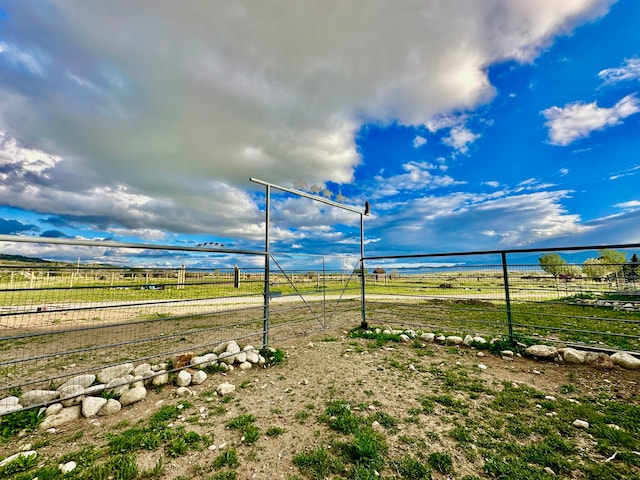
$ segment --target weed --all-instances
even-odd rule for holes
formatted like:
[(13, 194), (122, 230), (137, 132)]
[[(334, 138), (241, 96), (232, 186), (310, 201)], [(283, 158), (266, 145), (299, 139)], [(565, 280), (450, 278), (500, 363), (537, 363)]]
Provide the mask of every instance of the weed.
[(431, 480), (431, 470), (417, 459), (408, 455), (399, 459), (392, 459), (389, 463), (390, 468), (396, 471), (400, 476), (402, 478), (410, 480)]
[(295, 416), (294, 417), (298, 423), (303, 424), (307, 421), (306, 420), (310, 417), (310, 415), (309, 411), (303, 410), (296, 412)]
[(442, 474), (447, 474), (453, 472), (453, 463), (450, 454), (443, 452), (433, 452), (428, 456), (428, 461), (432, 468), (433, 468)]
[(238, 458), (236, 450), (234, 448), (230, 448), (225, 450), (219, 454), (213, 462), (213, 466), (217, 468), (226, 467), (233, 469), (237, 468), (240, 464)]
[(0, 417), (0, 438), (9, 438), (19, 433), (23, 430), (29, 432), (34, 431), (44, 419), (44, 413), (42, 413), (37, 409), (31, 409), (14, 412)]
[(273, 427), (269, 427), (266, 431), (265, 434), (270, 437), (275, 437), (280, 435), (286, 432), (286, 429), (285, 429), (281, 427), (271, 426)]
[(234, 429), (243, 431), (247, 427), (255, 422), (255, 417), (251, 414), (243, 414), (232, 419), (227, 423), (227, 427)]
[(231, 470), (227, 470), (227, 471), (218, 472), (212, 476), (207, 479), (208, 480), (237, 480), (237, 474), (235, 471)]
[(25, 472), (32, 469), (37, 463), (37, 455), (33, 454), (34, 455), (21, 455), (16, 458), (11, 462), (7, 464), (0, 468), (0, 478), (9, 478), (8, 475), (12, 475), (18, 473)]
[(351, 433), (355, 433), (361, 425), (361, 419), (351, 411), (350, 405), (345, 400), (337, 400), (329, 403), (323, 415), (321, 415), (320, 420), (329, 425), (333, 429), (339, 432), (348, 434)]
[(239, 386), (239, 388), (245, 389), (247, 388), (251, 388), (254, 386), (252, 382), (250, 380), (246, 379), (247, 380), (243, 380)]
[(160, 457), (154, 466), (150, 469), (144, 471), (140, 473), (140, 478), (145, 479), (160, 479), (163, 475), (165, 473), (165, 469), (163, 457)]
[(244, 443), (251, 445), (257, 442), (260, 435), (260, 429), (254, 425), (249, 425), (244, 428), (243, 434), (243, 439)]
[(379, 422), (379, 424), (388, 429), (394, 429), (398, 426), (398, 421), (390, 415), (384, 412), (379, 411), (370, 417), (370, 420)]
[(319, 447), (309, 452), (304, 452), (299, 454), (294, 457), (293, 462), (300, 470), (304, 474), (308, 476), (313, 480), (323, 480), (333, 474), (339, 474), (345, 471), (345, 465), (338, 459), (334, 457), (323, 447)]
[(286, 354), (283, 350), (279, 349), (269, 348), (265, 348), (261, 350), (261, 354), (265, 359), (267, 364), (271, 366), (280, 365), (284, 364), (286, 360)]

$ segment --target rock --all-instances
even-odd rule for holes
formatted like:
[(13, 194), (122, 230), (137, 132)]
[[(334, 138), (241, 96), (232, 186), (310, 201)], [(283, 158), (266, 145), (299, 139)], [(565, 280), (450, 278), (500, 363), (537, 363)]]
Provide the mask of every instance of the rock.
[(224, 351), (226, 352), (222, 352), (218, 357), (218, 360), (223, 363), (227, 365), (231, 365), (234, 363), (235, 359), (235, 354), (228, 352)]
[(160, 369), (159, 373), (154, 376), (152, 380), (152, 385), (155, 386), (159, 386), (167, 384), (169, 381), (169, 377), (168, 373)]
[(610, 357), (606, 354), (602, 352), (585, 352), (585, 364), (599, 368), (608, 369), (614, 368), (614, 364)]
[(190, 373), (184, 370), (181, 370), (178, 374), (176, 380), (176, 385), (186, 387), (190, 385), (192, 380), (192, 377)]
[(559, 353), (556, 347), (544, 345), (531, 345), (525, 349), (525, 354), (535, 357), (540, 358), (554, 358)]
[(399, 335), (400, 340), (404, 342), (410, 342), (411, 340), (409, 336), (403, 333)]
[(17, 411), (21, 410), (23, 408), (21, 404), (16, 404), (14, 405), (8, 405), (0, 406), (0, 416), (3, 415)]
[(219, 354), (225, 351), (229, 342), (223, 342), (213, 349), (213, 353), (217, 354), (219, 357)]
[(7, 457), (1, 461), (0, 462), (0, 468), (13, 462), (19, 458), (27, 458), (38, 455), (36, 454), (38, 453), (34, 450), (27, 450), (29, 451), (25, 451), (19, 452), (8, 457)]
[(502, 351), (501, 352), (501, 356), (512, 357), (514, 356), (514, 352), (511, 350), (504, 350)]
[(461, 345), (463, 342), (463, 338), (458, 336), (447, 336), (445, 339), (445, 343), (449, 345)]
[(225, 352), (232, 354), (234, 354), (238, 353), (242, 351), (240, 347), (237, 342), (233, 341), (229, 341), (226, 347)]
[(146, 389), (143, 387), (137, 387), (128, 390), (122, 394), (119, 400), (122, 406), (129, 405), (140, 401), (146, 397), (147, 393)]
[(588, 429), (589, 427), (589, 423), (583, 420), (575, 420), (572, 425), (576, 428), (584, 429)]
[(241, 364), (246, 362), (247, 360), (247, 353), (245, 352), (240, 352), (234, 355), (234, 363), (236, 363)]
[(99, 410), (98, 415), (101, 416), (108, 416), (113, 415), (117, 413), (121, 410), (122, 406), (118, 400), (114, 399), (108, 399), (105, 405)]
[(242, 350), (242, 351), (247, 352), (252, 351), (256, 351), (255, 347), (249, 344), (250, 345), (246, 345)]
[(197, 394), (191, 390), (187, 387), (180, 387), (176, 390), (176, 394), (181, 397), (186, 396), (193, 396)]
[(81, 412), (84, 417), (88, 418), (96, 416), (102, 407), (107, 403), (107, 399), (100, 397), (90, 397), (83, 398)]
[(259, 355), (258, 365), (263, 367), (266, 363), (266, 359), (261, 355)]
[(466, 346), (471, 346), (472, 342), (473, 342), (473, 338), (471, 335), (467, 334), (464, 338), (462, 343)]
[(193, 374), (191, 380), (192, 384), (198, 385), (201, 384), (206, 381), (207, 377), (207, 373), (202, 370), (199, 370)]
[(477, 367), (481, 370), (486, 370), (487, 368), (487, 366), (481, 363), (482, 364), (478, 364)]
[(628, 353), (624, 352), (617, 352), (610, 356), (611, 361), (612, 360), (613, 364), (629, 370), (635, 370), (640, 369), (640, 360), (634, 356)]
[(15, 396), (11, 396), (0, 399), (0, 407), (4, 406), (8, 406), (19, 405), (19, 398)]
[(243, 362), (242, 364), (241, 362), (239, 366), (240, 370), (247, 370), (252, 368), (253, 364), (249, 362)]
[(439, 336), (435, 337), (434, 341), (438, 343), (444, 343), (446, 339), (447, 338), (443, 335), (437, 335)]
[(234, 385), (227, 382), (226, 382), (217, 386), (216, 391), (218, 394), (223, 396), (229, 394), (233, 393), (235, 391), (235, 387)]
[(64, 464), (59, 464), (58, 468), (64, 476), (65, 475), (75, 470), (76, 466), (76, 462), (72, 461), (70, 461)]
[(95, 384), (97, 385), (92, 385), (86, 388), (84, 393), (88, 396), (94, 396), (97, 394), (99, 394), (105, 389), (106, 385), (104, 384)]
[(202, 369), (206, 367), (215, 363), (217, 359), (217, 355), (213, 353), (209, 353), (202, 356), (197, 356), (193, 357), (190, 364), (195, 367)]
[(81, 375), (73, 378), (62, 384), (57, 390), (60, 391), (66, 387), (73, 385), (79, 385), (86, 389), (94, 383), (96, 379), (96, 375), (87, 374), (85, 375)]
[(435, 339), (435, 334), (431, 333), (423, 333), (420, 335), (420, 339), (427, 342), (433, 342)]
[(48, 406), (45, 411), (45, 415), (48, 416), (56, 414), (64, 408), (62, 404), (60, 403), (55, 403)]
[(116, 365), (104, 368), (98, 373), (97, 378), (100, 383), (108, 384), (112, 380), (118, 378), (123, 377), (133, 371), (134, 367), (133, 363), (126, 363), (124, 364)]
[(62, 405), (65, 407), (69, 407), (73, 405), (79, 405), (82, 401), (85, 388), (78, 384), (72, 384), (63, 388), (59, 389), (60, 396)]
[(260, 355), (254, 351), (250, 351), (246, 352), (246, 361), (252, 363), (252, 364), (256, 364), (258, 363), (260, 359)]
[(129, 389), (129, 386), (125, 378), (114, 378), (105, 385), (105, 390), (113, 392), (114, 395), (119, 396)]
[(134, 376), (130, 385), (130, 388), (134, 388), (144, 386), (144, 378), (141, 376)]
[(39, 427), (42, 430), (46, 430), (50, 428), (54, 428), (59, 426), (76, 420), (81, 417), (81, 409), (80, 405), (75, 405), (70, 407), (61, 409), (60, 411), (52, 415), (46, 417)]
[(585, 352), (581, 351), (571, 348), (562, 348), (558, 350), (558, 351), (562, 358), (564, 362), (572, 364), (583, 364), (585, 361)]
[(556, 474), (550, 467), (546, 466), (545, 468), (544, 466), (544, 470), (548, 475), (552, 476), (556, 476)]
[(143, 363), (135, 367), (131, 373), (135, 376), (139, 376), (144, 378), (149, 377), (153, 375), (153, 371), (150, 364), (146, 363)]
[(49, 402), (58, 398), (59, 398), (59, 392), (55, 391), (47, 390), (32, 390), (24, 393), (20, 398), (20, 404), (27, 407)]

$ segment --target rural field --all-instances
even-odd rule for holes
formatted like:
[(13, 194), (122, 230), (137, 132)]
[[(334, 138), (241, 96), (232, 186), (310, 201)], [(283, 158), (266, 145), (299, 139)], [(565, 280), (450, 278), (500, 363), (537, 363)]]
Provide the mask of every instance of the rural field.
[[(640, 479), (640, 372), (541, 362), (519, 356), (503, 357), (499, 351), (506, 346), (496, 343), (495, 352), (414, 341), (404, 342), (397, 336), (351, 330), (357, 322), (356, 316), (315, 334), (293, 336), (274, 346), (278, 349), (269, 368), (211, 374), (205, 383), (190, 387), (192, 394), (179, 397), (173, 385), (149, 391), (147, 398), (114, 416), (78, 420), (49, 433), (38, 430), (35, 412), (2, 418), (0, 459), (20, 451), (35, 450), (38, 456), (0, 467), (0, 478), (33, 479), (224, 479), (486, 479)], [(227, 381), (236, 387), (232, 394), (217, 395), (216, 386)], [(63, 477), (58, 466), (74, 460), (77, 467)], [(589, 423), (585, 429), (574, 426), (576, 419)]]

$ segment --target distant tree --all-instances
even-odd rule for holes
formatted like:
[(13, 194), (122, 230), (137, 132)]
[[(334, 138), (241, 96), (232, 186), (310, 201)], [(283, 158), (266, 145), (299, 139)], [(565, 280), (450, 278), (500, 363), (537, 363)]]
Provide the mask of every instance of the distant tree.
[(611, 268), (611, 273), (616, 274), (622, 272), (623, 266), (627, 263), (626, 258), (626, 253), (618, 251), (614, 249), (602, 249), (598, 251), (599, 254), (599, 258), (603, 263)]
[(623, 266), (623, 275), (627, 281), (634, 282), (640, 279), (640, 260), (635, 252), (631, 258), (630, 262)]
[(551, 254), (546, 254), (539, 257), (539, 262), (541, 269), (547, 273), (551, 274), (554, 278), (558, 278), (562, 274), (566, 272), (567, 268), (567, 263), (559, 254), (555, 253), (549, 253)]
[(586, 260), (585, 260), (582, 267), (582, 271), (584, 275), (596, 281), (600, 281), (610, 275), (614, 272), (610, 265), (600, 258), (591, 258)]

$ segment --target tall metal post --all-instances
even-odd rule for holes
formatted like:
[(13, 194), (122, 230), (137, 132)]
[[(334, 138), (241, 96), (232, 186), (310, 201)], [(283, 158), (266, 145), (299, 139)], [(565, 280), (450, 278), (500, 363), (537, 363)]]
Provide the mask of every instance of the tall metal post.
[(266, 185), (265, 220), (265, 254), (264, 277), (264, 291), (263, 314), (263, 349), (268, 346), (269, 338), (269, 317), (270, 295), (270, 248), (269, 244), (270, 216), (270, 195), (271, 189), (270, 185)]
[(364, 220), (363, 222), (364, 215), (360, 213), (360, 252), (361, 256), (360, 260), (361, 278), (361, 329), (368, 329), (368, 324), (366, 319), (365, 292), (365, 285), (366, 273), (364, 261)]
[(514, 341), (513, 334), (512, 319), (512, 315), (510, 299), (510, 290), (508, 278), (508, 271), (506, 257), (506, 253), (502, 251), (501, 256), (502, 264), (505, 295), (506, 309), (508, 325), (508, 333), (510, 341), (512, 342)]

